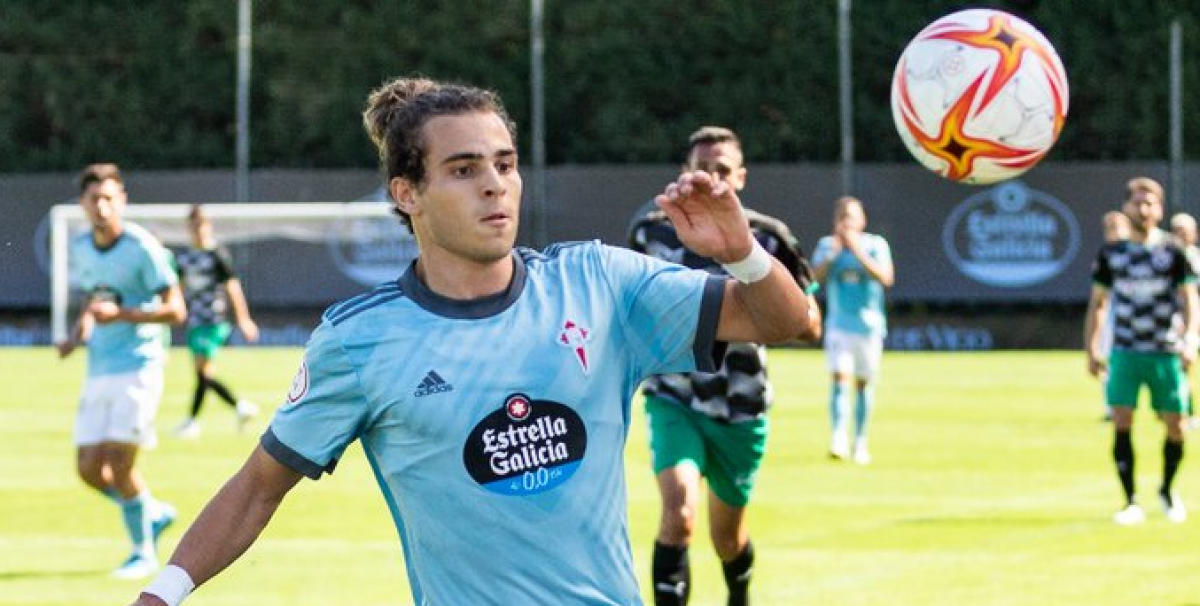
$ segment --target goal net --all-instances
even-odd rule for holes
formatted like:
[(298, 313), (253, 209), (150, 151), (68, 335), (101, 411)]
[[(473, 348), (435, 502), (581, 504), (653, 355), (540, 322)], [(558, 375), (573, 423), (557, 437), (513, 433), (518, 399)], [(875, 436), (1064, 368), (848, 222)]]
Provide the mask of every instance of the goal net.
[[(396, 278), (416, 255), (416, 244), (411, 234), (390, 211), (391, 205), (372, 200), (368, 202), (297, 203), (213, 203), (203, 205), (219, 244), (231, 250), (237, 271), (251, 305), (278, 308), (322, 308), (340, 298), (348, 297), (376, 284)], [(55, 343), (67, 337), (73, 290), (75, 284), (69, 242), (90, 229), (86, 216), (77, 204), (58, 204), (50, 210), (51, 337)], [(170, 248), (182, 248), (191, 244), (186, 220), (193, 204), (140, 204), (127, 204), (122, 217), (149, 230)]]

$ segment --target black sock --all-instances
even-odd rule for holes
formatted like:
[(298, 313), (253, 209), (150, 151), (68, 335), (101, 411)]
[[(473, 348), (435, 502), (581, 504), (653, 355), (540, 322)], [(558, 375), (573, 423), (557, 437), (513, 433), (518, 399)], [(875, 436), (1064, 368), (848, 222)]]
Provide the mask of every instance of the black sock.
[(746, 606), (748, 602), (748, 589), (751, 578), (754, 553), (752, 543), (748, 541), (742, 552), (729, 562), (722, 563), (725, 580), (729, 591), (728, 606)]
[(1134, 469), (1134, 454), (1129, 430), (1116, 430), (1113, 448), (1113, 457), (1116, 464), (1118, 474), (1128, 503), (1133, 504), (1135, 496)]
[(659, 606), (683, 606), (687, 604), (690, 591), (690, 571), (687, 546), (669, 546), (656, 541), (654, 545), (652, 566), (654, 605)]
[(1163, 445), (1163, 481), (1160, 492), (1165, 495), (1170, 495), (1171, 488), (1177, 471), (1184, 454), (1184, 445), (1183, 441), (1177, 442), (1167, 439)]
[(236, 406), (237, 399), (228, 388), (215, 378), (208, 378), (207, 383), (225, 402), (231, 406)]
[(191, 416), (193, 419), (197, 418), (200, 411), (208, 388), (208, 384), (204, 377), (198, 374), (197, 375), (197, 381), (193, 397), (191, 412)]

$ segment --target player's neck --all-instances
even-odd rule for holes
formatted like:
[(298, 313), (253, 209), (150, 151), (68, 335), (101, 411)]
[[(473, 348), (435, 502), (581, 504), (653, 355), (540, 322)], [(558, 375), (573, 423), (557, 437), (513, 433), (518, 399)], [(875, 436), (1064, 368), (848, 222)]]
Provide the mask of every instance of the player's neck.
[(102, 225), (93, 225), (92, 234), (93, 243), (100, 249), (104, 249), (109, 247), (118, 240), (123, 233), (123, 225), (120, 219), (115, 218)]
[(514, 272), (514, 259), (511, 254), (499, 259), (488, 261), (475, 261), (456, 256), (423, 250), (416, 263), (417, 275), (426, 286), (435, 293), (446, 298), (461, 300), (470, 300), (497, 294), (508, 288), (512, 280)]
[(1162, 235), (1157, 227), (1152, 226), (1148, 227), (1137, 226), (1132, 229), (1130, 233), (1130, 239), (1134, 242), (1139, 244), (1152, 245), (1156, 243), (1162, 239)]

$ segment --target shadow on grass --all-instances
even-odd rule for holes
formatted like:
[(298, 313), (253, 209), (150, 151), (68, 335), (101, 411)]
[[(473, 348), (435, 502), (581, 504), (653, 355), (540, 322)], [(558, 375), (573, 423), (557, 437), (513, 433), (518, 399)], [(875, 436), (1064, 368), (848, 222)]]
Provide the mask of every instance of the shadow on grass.
[(0, 582), (7, 581), (34, 579), (57, 578), (78, 578), (96, 576), (105, 576), (109, 570), (93, 569), (81, 569), (79, 570), (48, 570), (4, 571), (0, 572)]

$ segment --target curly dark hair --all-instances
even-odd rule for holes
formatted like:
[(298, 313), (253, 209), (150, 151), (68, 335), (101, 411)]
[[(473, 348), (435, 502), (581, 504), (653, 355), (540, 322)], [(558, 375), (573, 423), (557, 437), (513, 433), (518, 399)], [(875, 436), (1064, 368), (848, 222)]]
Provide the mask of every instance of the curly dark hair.
[[(364, 126), (378, 149), (381, 164), (386, 173), (388, 181), (399, 176), (420, 188), (426, 178), (424, 162), (426, 146), (421, 129), (427, 121), (434, 117), (475, 112), (492, 112), (502, 119), (515, 143), (516, 127), (508, 115), (498, 95), (492, 91), (464, 85), (444, 83), (421, 77), (395, 79), (370, 93), (363, 115)], [(396, 211), (411, 231), (411, 224), (408, 215), (397, 208)]]

